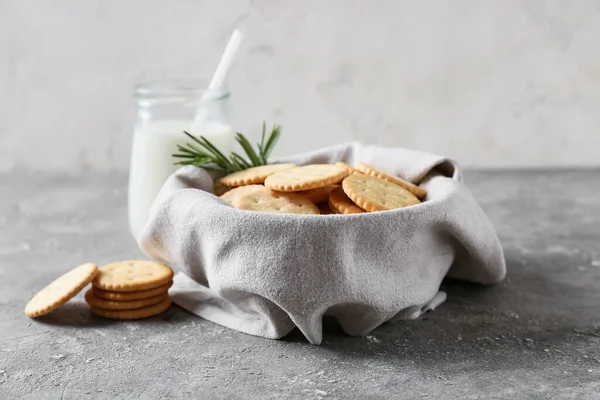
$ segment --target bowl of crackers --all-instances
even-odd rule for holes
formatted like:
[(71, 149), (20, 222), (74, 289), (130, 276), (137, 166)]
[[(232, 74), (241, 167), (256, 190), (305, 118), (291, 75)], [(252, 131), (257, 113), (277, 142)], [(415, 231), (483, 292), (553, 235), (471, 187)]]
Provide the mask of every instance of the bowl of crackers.
[(377, 169), (363, 162), (357, 162), (353, 168), (344, 162), (337, 162), (333, 164), (314, 164), (301, 166), (291, 163), (280, 163), (246, 169), (220, 178), (215, 184), (215, 190), (221, 198), (234, 207), (243, 210), (265, 212), (324, 215), (331, 214), (357, 214), (391, 210), (420, 204), (427, 194), (424, 189), (410, 182)]
[(435, 307), (444, 296), (439, 293), (440, 282), (447, 276), (483, 283), (492, 283), (502, 279), (505, 270), (501, 246), (492, 225), (462, 182), (461, 171), (454, 162), (444, 157), (407, 149), (355, 144), (338, 145), (280, 159), (274, 163), (233, 171), (214, 178), (207, 169), (187, 164), (168, 178), (152, 206), (148, 221), (138, 238), (139, 247), (149, 257), (169, 265), (177, 272), (171, 292), (175, 303), (196, 315), (225, 326), (255, 335), (272, 338), (283, 337), (297, 326), (312, 344), (321, 342), (323, 315), (334, 316), (349, 335), (362, 335), (384, 322), (396, 318), (412, 317)]

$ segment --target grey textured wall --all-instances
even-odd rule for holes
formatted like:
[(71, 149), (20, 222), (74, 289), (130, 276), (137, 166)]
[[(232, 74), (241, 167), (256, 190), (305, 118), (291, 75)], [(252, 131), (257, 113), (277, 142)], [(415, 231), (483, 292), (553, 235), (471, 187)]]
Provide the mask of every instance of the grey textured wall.
[(247, 35), (229, 82), (233, 94), (236, 129), (250, 132), (264, 119), (283, 123), (285, 131), (279, 154), (350, 140), (424, 149), (454, 157), (467, 166), (503, 166), (600, 165), (600, 1), (484, 0), (426, 1), (323, 1), (229, 0), (225, 1), (69, 0), (0, 0), (0, 172), (16, 168), (62, 170), (77, 167), (105, 170), (127, 170), (134, 113), (130, 92), (136, 82), (155, 78), (209, 77), (233, 28), (242, 27)]

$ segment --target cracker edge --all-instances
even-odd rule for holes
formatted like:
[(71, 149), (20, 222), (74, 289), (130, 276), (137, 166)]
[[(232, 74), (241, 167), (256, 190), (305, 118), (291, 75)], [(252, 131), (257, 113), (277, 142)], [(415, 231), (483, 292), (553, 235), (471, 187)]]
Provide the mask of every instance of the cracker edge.
[[(92, 290), (95, 296), (109, 301), (130, 301), (141, 300), (147, 298), (156, 296), (162, 293), (168, 293), (168, 290), (174, 285), (172, 280), (164, 285), (155, 288), (143, 290), (135, 291), (121, 292), (109, 291), (96, 287), (92, 285)], [(121, 297), (127, 297), (128, 295), (137, 293), (141, 294), (163, 288), (166, 288), (161, 291), (157, 292), (157, 294), (136, 298), (118, 298)], [(108, 295), (102, 292), (110, 293)], [(107, 297), (101, 297), (103, 296), (109, 296)]]
[[(267, 184), (268, 178), (276, 174), (267, 177), (264, 183), (266, 187), (272, 190), (282, 192), (295, 192), (307, 190), (315, 189), (338, 183), (351, 174), (349, 172), (346, 168), (338, 165), (339, 168), (341, 168), (338, 174), (328, 179), (324, 179), (320, 181), (314, 181), (310, 183), (300, 184), (291, 184), (274, 185), (272, 186)], [(308, 164), (311, 165), (320, 165), (318, 164)], [(327, 165), (336, 165), (334, 164), (324, 164)]]
[[(293, 168), (298, 167), (298, 165), (291, 163), (276, 163), (274, 164), (269, 164), (248, 168), (244, 170), (234, 172), (223, 177), (218, 180), (222, 185), (229, 188), (233, 188), (250, 185), (257, 184), (263, 184), (267, 177), (276, 173), (284, 171)], [(248, 178), (244, 179), (242, 173), (249, 171), (255, 168), (258, 168), (270, 166), (274, 166), (277, 165), (286, 165), (286, 168), (281, 169), (267, 174), (257, 175), (252, 179)], [(223, 180), (235, 175), (241, 175), (237, 180), (233, 180), (228, 183), (223, 182)]]
[[(125, 260), (107, 264), (104, 266), (98, 268), (99, 273), (96, 276), (92, 281), (92, 285), (98, 288), (106, 291), (123, 292), (127, 292), (138, 291), (157, 288), (167, 283), (174, 278), (174, 271), (167, 265), (163, 263), (157, 261), (149, 260)], [(170, 272), (169, 276), (167, 276), (161, 280), (152, 281), (145, 284), (132, 285), (127, 283), (121, 284), (100, 286), (95, 282), (96, 278), (100, 275), (101, 269), (107, 265), (124, 262), (130, 262), (133, 261), (148, 261), (157, 263), (166, 266)]]
[[(172, 306), (172, 301), (170, 297), (168, 297), (162, 302), (151, 306), (130, 310), (106, 310), (95, 307), (89, 307), (91, 312), (95, 315), (106, 319), (123, 320), (135, 320), (148, 318), (156, 316), (168, 310)], [(142, 311), (148, 311), (148, 313), (142, 313)], [(154, 309), (151, 313), (150, 309)]]
[[(355, 194), (350, 190), (347, 191), (346, 186), (349, 184), (344, 185), (344, 180), (342, 183), (342, 187), (347, 196), (358, 206), (364, 210), (368, 212), (387, 211), (396, 209), (400, 209), (408, 206), (420, 204), (421, 202), (408, 205), (403, 207), (387, 208), (382, 208), (375, 204), (366, 200), (361, 195)], [(410, 193), (411, 192), (399, 185), (395, 185), (402, 189)], [(367, 175), (384, 181), (386, 180), (370, 175)], [(387, 181), (385, 182), (395, 184), (391, 182)], [(413, 196), (415, 195), (411, 193)]]
[(371, 165), (360, 162), (357, 162), (356, 166), (356, 170), (367, 175), (370, 175), (397, 185), (402, 187), (413, 194), (420, 200), (427, 196), (427, 191), (416, 185), (411, 182), (405, 180), (401, 178), (395, 177), (382, 171), (377, 169)]
[[(99, 297), (94, 293), (92, 289), (86, 291), (84, 298), (85, 302), (91, 307), (105, 309), (103, 310), (118, 311), (122, 311), (131, 310), (148, 307), (152, 306), (159, 303), (163, 301), (169, 297), (168, 292), (166, 292), (153, 296), (147, 298), (131, 300), (110, 300)], [(147, 304), (138, 305), (138, 306), (130, 308), (110, 308), (114, 307), (113, 304), (139, 303), (141, 302), (146, 302)], [(93, 304), (91, 303), (89, 298), (95, 298), (91, 301), (97, 301), (104, 304), (104, 306), (97, 304), (99, 303)], [(112, 304), (106, 304), (108, 303), (114, 303)]]
[(74, 287), (68, 292), (63, 296), (53, 303), (42, 309), (37, 309), (36, 308), (37, 312), (27, 312), (27, 305), (42, 291), (51, 284), (53, 283), (69, 272), (69, 271), (54, 280), (39, 291), (33, 296), (27, 304), (24, 311), (27, 316), (31, 318), (36, 318), (47, 314), (55, 310), (65, 304), (74, 297), (86, 287), (99, 273), (99, 269), (96, 264), (92, 263), (85, 263), (71, 270), (71, 271), (84, 265), (90, 264), (96, 268), (91, 271), (90, 277), (83, 281), (78, 285)]
[[(233, 207), (240, 210), (254, 212), (270, 212), (280, 214), (310, 215), (320, 215), (320, 211), (318, 207), (314, 202), (299, 194), (295, 192), (279, 192), (279, 194), (285, 196), (290, 196), (290, 195), (299, 197), (311, 204), (314, 209), (312, 210), (315, 211), (316, 209), (316, 213), (309, 214), (303, 213), (280, 212), (274, 211), (263, 211), (248, 209), (240, 208), (239, 204), (234, 204), (241, 200), (243, 196), (251, 194), (251, 192), (247, 193), (243, 193), (234, 199)], [(274, 193), (278, 193), (278, 191), (273, 190), (265, 187), (267, 193), (271, 195)]]
[[(336, 211), (337, 213), (342, 214), (348, 215), (351, 214), (359, 214), (367, 212), (355, 203), (350, 206), (343, 204), (340, 203), (341, 207), (336, 206), (336, 204), (332, 202), (332, 196), (330, 196), (328, 203), (331, 209)], [(360, 212), (345, 212), (351, 208), (353, 206), (360, 210)], [(343, 187), (340, 187), (339, 190), (340, 190), (348, 197), (343, 189)], [(353, 200), (349, 198), (352, 202), (354, 202)], [(339, 189), (334, 189), (334, 190), (338, 190)]]

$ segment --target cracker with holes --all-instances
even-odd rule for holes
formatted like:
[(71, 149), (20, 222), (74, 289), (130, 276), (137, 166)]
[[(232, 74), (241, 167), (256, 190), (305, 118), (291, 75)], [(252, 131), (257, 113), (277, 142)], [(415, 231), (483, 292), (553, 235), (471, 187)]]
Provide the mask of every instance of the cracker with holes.
[(51, 283), (35, 295), (26, 306), (25, 311), (26, 315), (33, 318), (47, 314), (51, 312), (67, 302), (78, 293), (95, 278), (99, 272), (97, 266), (91, 263), (86, 263), (66, 273)]
[(247, 191), (249, 191), (259, 189), (264, 189), (264, 185), (249, 185), (245, 186), (242, 186), (234, 188), (221, 196), (219, 197), (228, 203), (233, 205), (234, 200), (241, 194)]
[(297, 166), (294, 164), (284, 163), (282, 164), (272, 164), (250, 168), (230, 174), (220, 179), (220, 183), (229, 187), (235, 187), (261, 183), (263, 183), (267, 177), (278, 172), (292, 168)]
[(125, 261), (117, 262), (100, 267), (98, 273), (92, 282), (93, 286), (106, 291), (121, 292), (129, 292), (150, 289), (162, 286), (171, 281), (174, 275), (172, 270), (166, 265), (158, 262), (145, 260), (131, 260)]
[(364, 163), (358, 162), (356, 165), (356, 169), (361, 172), (365, 174), (373, 176), (395, 184), (400, 186), (407, 190), (413, 194), (419, 199), (423, 199), (427, 194), (425, 190), (414, 184), (376, 169), (369, 165)]
[(293, 193), (287, 193), (277, 192), (262, 186), (262, 190), (258, 188), (246, 191), (235, 198), (233, 202), (233, 206), (240, 209), (245, 210), (264, 212), (300, 214), (320, 214), (318, 207), (312, 202), (303, 196)]
[(338, 183), (349, 174), (348, 170), (342, 166), (338, 165), (322, 164), (314, 164), (293, 168), (276, 173), (266, 178), (264, 183), (265, 187), (269, 188), (276, 191), (289, 192), (301, 191), (319, 188)]
[(409, 191), (400, 186), (385, 180), (370, 175), (350, 174), (342, 183), (342, 187), (346, 195), (357, 205), (362, 209), (366, 211), (382, 211), (405, 207), (412, 205), (419, 204), (420, 200)]

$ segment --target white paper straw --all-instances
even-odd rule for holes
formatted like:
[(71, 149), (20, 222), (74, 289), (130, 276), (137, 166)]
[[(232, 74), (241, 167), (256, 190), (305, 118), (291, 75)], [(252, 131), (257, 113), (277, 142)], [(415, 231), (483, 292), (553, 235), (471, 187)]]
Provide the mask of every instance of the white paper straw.
[(238, 50), (243, 35), (237, 28), (233, 33), (223, 54), (208, 87), (208, 91), (202, 96), (200, 108), (191, 126), (191, 132), (193, 133), (202, 128), (208, 116), (208, 110), (204, 105), (206, 100), (208, 100), (211, 96), (212, 91), (223, 86), (224, 82)]

